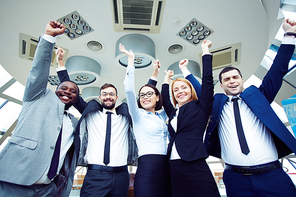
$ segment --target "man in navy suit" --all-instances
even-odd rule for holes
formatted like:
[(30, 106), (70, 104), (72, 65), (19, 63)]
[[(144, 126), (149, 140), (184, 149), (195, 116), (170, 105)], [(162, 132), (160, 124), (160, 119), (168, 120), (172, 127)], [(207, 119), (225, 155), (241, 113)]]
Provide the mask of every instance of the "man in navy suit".
[[(206, 132), (205, 145), (209, 154), (223, 159), (225, 163), (225, 169), (223, 177), (228, 197), (253, 196), (286, 196), (296, 196), (296, 192), (295, 187), (289, 176), (283, 170), (278, 159), (293, 152), (296, 153), (296, 140), (286, 127), (277, 116), (270, 106), (279, 90), (282, 84), (283, 77), (288, 71), (288, 65), (295, 48), (296, 23), (286, 18), (283, 22), (283, 28), (286, 32), (273, 64), (264, 78), (260, 87), (251, 86), (243, 90), (243, 81), (241, 73), (237, 68), (231, 67), (224, 68), (219, 75), (220, 84), (226, 94), (216, 94), (213, 106), (212, 116)], [(235, 116), (235, 103), (237, 103), (239, 114)], [(238, 123), (239, 115), (242, 125), (242, 129), (239, 129)], [(238, 129), (243, 133), (237, 133)], [(237, 101), (233, 100), (237, 97)]]
[[(228, 197), (271, 196), (296, 196), (295, 186), (289, 177), (282, 169), (278, 159), (292, 153), (296, 153), (296, 140), (286, 127), (277, 116), (270, 106), (279, 90), (282, 84), (283, 77), (288, 71), (288, 65), (295, 48), (296, 23), (287, 19), (283, 21), (283, 28), (286, 32), (273, 64), (263, 80), (259, 88), (251, 86), (243, 90), (243, 81), (241, 73), (236, 67), (227, 67), (222, 70), (219, 75), (220, 84), (226, 94), (215, 94), (212, 113), (207, 129), (204, 143), (207, 150), (210, 155), (223, 159), (225, 163), (225, 169), (223, 177)], [(185, 67), (182, 71), (184, 75), (191, 83), (196, 84), (197, 80)]]

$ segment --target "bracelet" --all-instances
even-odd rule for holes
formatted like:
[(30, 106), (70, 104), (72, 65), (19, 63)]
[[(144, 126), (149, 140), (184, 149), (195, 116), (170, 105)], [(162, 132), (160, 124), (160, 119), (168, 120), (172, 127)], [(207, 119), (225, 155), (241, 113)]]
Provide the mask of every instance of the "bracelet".
[(292, 32), (287, 32), (283, 35), (286, 36), (294, 36), (296, 39), (296, 33)]

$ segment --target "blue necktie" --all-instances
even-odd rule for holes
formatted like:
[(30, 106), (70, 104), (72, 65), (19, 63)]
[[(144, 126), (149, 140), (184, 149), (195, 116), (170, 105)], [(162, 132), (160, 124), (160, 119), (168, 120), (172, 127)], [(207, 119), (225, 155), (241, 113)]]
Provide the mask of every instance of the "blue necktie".
[(51, 163), (48, 174), (48, 177), (51, 181), (52, 177), (53, 179), (57, 173), (58, 166), (59, 162), (60, 152), (61, 143), (62, 133), (62, 128), (61, 130), (58, 137), (55, 148), (54, 153), (52, 158)]
[(111, 116), (112, 112), (107, 111), (106, 114), (107, 114), (107, 118), (106, 135), (105, 141), (104, 154), (104, 158), (103, 163), (106, 165), (108, 165), (110, 161), (110, 147), (111, 131)]
[(232, 98), (233, 104), (234, 113), (236, 125), (237, 133), (241, 149), (242, 153), (246, 155), (250, 152), (250, 151), (248, 147), (247, 143), (242, 126), (242, 124), (239, 109), (237, 100), (240, 98), (235, 97), (237, 98)]

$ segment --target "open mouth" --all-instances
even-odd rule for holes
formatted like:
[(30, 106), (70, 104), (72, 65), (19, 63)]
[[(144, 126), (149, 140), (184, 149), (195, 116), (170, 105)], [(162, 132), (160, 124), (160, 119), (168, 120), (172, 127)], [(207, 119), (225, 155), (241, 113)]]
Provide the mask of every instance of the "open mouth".
[(181, 94), (177, 96), (179, 97), (177, 98), (181, 99), (185, 98), (186, 95), (185, 94)]
[(143, 104), (149, 104), (151, 102), (149, 100), (145, 100), (144, 99)]
[(105, 100), (104, 102), (107, 106), (109, 104), (113, 104), (113, 101), (108, 99), (109, 100)]
[(239, 86), (237, 85), (233, 85), (235, 86), (229, 86), (229, 88), (234, 89), (235, 89)]
[(72, 97), (65, 95), (60, 95), (60, 98), (66, 101), (73, 99), (72, 98)]

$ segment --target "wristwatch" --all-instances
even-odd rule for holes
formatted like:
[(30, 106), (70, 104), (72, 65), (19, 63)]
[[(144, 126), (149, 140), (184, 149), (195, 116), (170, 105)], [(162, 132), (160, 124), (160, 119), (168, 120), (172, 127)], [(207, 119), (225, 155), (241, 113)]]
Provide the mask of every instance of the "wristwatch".
[(287, 32), (283, 35), (286, 36), (288, 35), (289, 36), (294, 36), (296, 39), (296, 33), (292, 32)]

